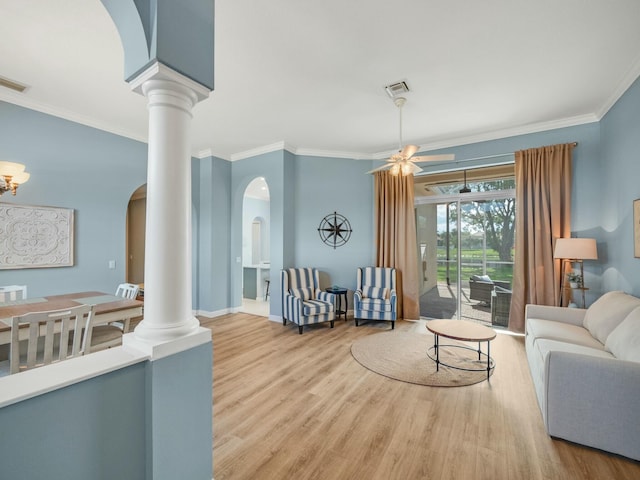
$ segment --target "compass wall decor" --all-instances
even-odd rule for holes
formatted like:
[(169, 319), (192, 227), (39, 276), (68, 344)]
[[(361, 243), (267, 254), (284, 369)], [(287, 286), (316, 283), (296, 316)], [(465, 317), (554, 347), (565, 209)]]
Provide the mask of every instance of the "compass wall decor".
[(352, 231), (349, 221), (344, 216), (335, 212), (332, 214), (326, 215), (321, 221), (318, 230), (320, 237), (324, 243), (330, 246), (333, 246), (334, 249), (347, 243), (351, 235)]

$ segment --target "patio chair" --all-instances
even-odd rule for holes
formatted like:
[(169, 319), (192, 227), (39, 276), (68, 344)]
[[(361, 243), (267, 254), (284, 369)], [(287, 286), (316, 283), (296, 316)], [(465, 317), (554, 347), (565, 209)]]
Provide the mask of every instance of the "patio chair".
[(469, 298), (472, 300), (476, 300), (484, 303), (488, 306), (491, 302), (491, 297), (494, 287), (498, 286), (505, 289), (510, 289), (510, 282), (507, 281), (493, 280), (487, 275), (477, 276), (479, 275), (473, 275), (469, 281), (470, 293)]
[(492, 325), (496, 325), (508, 327), (512, 291), (508, 289), (499, 286), (495, 286), (491, 294), (491, 319)]

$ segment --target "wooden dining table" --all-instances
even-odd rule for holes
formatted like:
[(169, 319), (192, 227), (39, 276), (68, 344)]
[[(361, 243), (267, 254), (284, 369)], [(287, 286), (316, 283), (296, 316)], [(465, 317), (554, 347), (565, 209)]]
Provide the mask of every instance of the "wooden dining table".
[[(11, 340), (11, 323), (12, 317), (28, 313), (63, 309), (85, 304), (95, 305), (93, 322), (94, 326), (107, 324), (115, 321), (142, 316), (144, 302), (138, 300), (122, 298), (114, 295), (96, 291), (87, 291), (67, 294), (17, 300), (0, 304), (0, 345), (9, 344)], [(20, 331), (20, 339), (28, 338), (28, 328), (24, 328), (24, 334)]]

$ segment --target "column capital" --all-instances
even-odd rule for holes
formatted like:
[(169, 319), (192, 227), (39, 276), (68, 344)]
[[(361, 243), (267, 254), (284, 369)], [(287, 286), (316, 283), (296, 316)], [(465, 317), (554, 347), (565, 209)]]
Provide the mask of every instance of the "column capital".
[[(155, 62), (128, 83), (133, 91), (142, 95), (147, 96), (148, 87), (144, 85), (149, 85), (148, 81), (153, 81), (166, 82), (167, 86), (171, 84), (185, 88), (190, 92), (193, 97), (193, 105), (208, 98), (210, 91), (209, 89), (165, 65), (159, 62)], [(162, 85), (162, 83), (153, 82), (156, 85)]]

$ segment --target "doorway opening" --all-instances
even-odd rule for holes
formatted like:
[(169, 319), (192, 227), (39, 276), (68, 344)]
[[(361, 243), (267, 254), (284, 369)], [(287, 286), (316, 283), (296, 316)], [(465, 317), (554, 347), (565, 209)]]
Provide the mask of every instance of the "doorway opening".
[(127, 206), (126, 235), (126, 282), (139, 285), (141, 286), (141, 293), (144, 289), (145, 240), (146, 218), (146, 208), (147, 186), (146, 183), (134, 191)]
[(515, 181), (513, 168), (513, 164), (427, 175), (415, 178), (415, 203), (417, 238), (419, 260), (420, 314), (423, 318), (457, 319), (471, 320), (494, 326), (507, 326), (511, 297), (511, 289), (513, 273), (513, 252), (515, 236)]
[(242, 225), (242, 300), (241, 311), (267, 317), (269, 316), (270, 290), (270, 197), (267, 182), (262, 176), (251, 181), (247, 187), (243, 196)]

